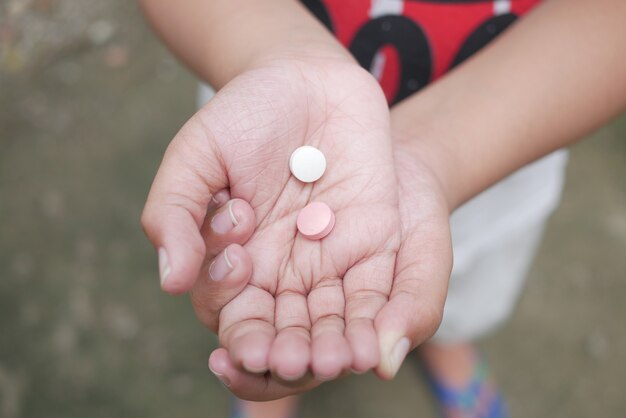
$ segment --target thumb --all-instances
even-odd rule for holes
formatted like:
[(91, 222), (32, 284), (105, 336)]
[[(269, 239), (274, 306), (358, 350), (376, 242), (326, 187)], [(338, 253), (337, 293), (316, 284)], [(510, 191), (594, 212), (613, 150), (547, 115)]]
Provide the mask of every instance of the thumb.
[(379, 340), (380, 362), (375, 371), (380, 378), (388, 380), (395, 376), (409, 351), (428, 339), (435, 333), (441, 321), (452, 263), (452, 255), (449, 231), (447, 227), (447, 218), (443, 222), (428, 222), (420, 223), (420, 228), (405, 236), (397, 259), (396, 272), (389, 300), (378, 313), (375, 319), (375, 326)]
[(141, 223), (146, 235), (158, 251), (161, 286), (167, 293), (178, 294), (190, 290), (199, 272), (205, 257), (205, 245), (200, 231), (214, 194), (228, 186), (227, 174), (216, 143), (205, 125), (201, 123), (196, 115), (189, 120), (174, 138), (168, 147), (153, 183), (142, 214)]
[(374, 372), (382, 379), (389, 380), (394, 378), (404, 361), (407, 355), (411, 350), (434, 334), (439, 324), (441, 316), (437, 312), (424, 309), (419, 304), (418, 298), (407, 294), (399, 293), (391, 298), (389, 302), (381, 309), (375, 321), (375, 325), (379, 339), (380, 361)]

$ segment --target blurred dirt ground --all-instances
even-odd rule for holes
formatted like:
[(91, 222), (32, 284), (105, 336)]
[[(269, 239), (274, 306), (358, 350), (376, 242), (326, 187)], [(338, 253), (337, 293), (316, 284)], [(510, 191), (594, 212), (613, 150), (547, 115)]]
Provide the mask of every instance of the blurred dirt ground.
[[(144, 23), (134, 2), (119, 0), (102, 1), (54, 0), (0, 0), (0, 417), (227, 417), (228, 394), (206, 369), (206, 358), (215, 341), (196, 321), (186, 298), (170, 298), (159, 292), (155, 254), (140, 230), (138, 219), (147, 192), (167, 142), (194, 109), (196, 81), (160, 45)], [(622, 118), (573, 148), (564, 202), (553, 218), (516, 316), (504, 330), (483, 343), (507, 393), (515, 417), (626, 417), (626, 335), (624, 323), (626, 312), (626, 117)], [(418, 376), (408, 363), (394, 382), (382, 383), (372, 376), (354, 377), (324, 386), (305, 397), (302, 417), (433, 417), (431, 402)]]

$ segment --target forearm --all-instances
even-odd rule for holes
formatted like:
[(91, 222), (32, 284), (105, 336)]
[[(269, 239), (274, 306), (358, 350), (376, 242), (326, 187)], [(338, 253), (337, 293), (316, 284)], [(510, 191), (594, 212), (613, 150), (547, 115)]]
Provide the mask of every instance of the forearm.
[(626, 105), (626, 5), (623, 0), (552, 0), (543, 4), (470, 60), (437, 82), (392, 109), (392, 126), (404, 139), (400, 145), (419, 155), (426, 155), (447, 191), (450, 207), (455, 207), (522, 166), (589, 133), (623, 111)]
[(349, 54), (317, 20), (307, 12), (301, 4), (295, 0), (182, 0), (176, 1), (140, 0), (145, 13), (161, 37), (174, 53), (203, 79), (218, 89), (235, 76), (265, 60), (287, 56), (297, 58), (323, 60), (352, 60)]

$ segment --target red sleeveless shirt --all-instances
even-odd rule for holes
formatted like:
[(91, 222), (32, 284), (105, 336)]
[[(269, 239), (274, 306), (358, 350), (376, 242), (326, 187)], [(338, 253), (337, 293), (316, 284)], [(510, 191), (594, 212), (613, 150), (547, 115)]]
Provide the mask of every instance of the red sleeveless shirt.
[(363, 67), (369, 70), (379, 80), (389, 103), (395, 103), (405, 98), (439, 77), (487, 44), (517, 19), (538, 4), (539, 0), (314, 0), (301, 0), (309, 9), (351, 52)]

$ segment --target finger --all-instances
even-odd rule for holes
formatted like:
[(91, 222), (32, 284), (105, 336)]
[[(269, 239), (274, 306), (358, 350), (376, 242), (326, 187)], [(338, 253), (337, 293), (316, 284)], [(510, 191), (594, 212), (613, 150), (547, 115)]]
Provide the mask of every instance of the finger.
[[(441, 321), (447, 290), (448, 280), (450, 276), (452, 253), (449, 233), (439, 231), (441, 225), (447, 225), (448, 219), (436, 221), (419, 223), (421, 229), (410, 231), (405, 237), (398, 258), (397, 267), (390, 298), (375, 318), (375, 327), (377, 331), (381, 356), (380, 364), (375, 370), (376, 374), (383, 379), (393, 379), (409, 351), (428, 339), (435, 333)], [(426, 246), (422, 237), (430, 237)]]
[(274, 297), (268, 292), (252, 285), (247, 285), (242, 292), (223, 308), (219, 316), (219, 336), (220, 342), (229, 352), (231, 359), (237, 368), (253, 373), (265, 373), (269, 366), (269, 351), (275, 336), (274, 317), (275, 306)]
[(142, 215), (141, 222), (145, 233), (158, 251), (159, 257), (159, 266), (162, 288), (169, 293), (176, 294), (188, 291), (197, 277), (205, 257), (205, 245), (200, 233), (210, 202), (214, 194), (228, 185), (227, 173), (214, 141), (195, 115), (178, 133), (168, 147), (153, 183)]
[(349, 344), (344, 335), (345, 328), (344, 317), (345, 300), (342, 280), (336, 276), (331, 278), (324, 278), (317, 282), (309, 294), (307, 299), (312, 325), (311, 333), (312, 345), (312, 351), (311, 368), (315, 377), (321, 380), (330, 380), (334, 379), (350, 368), (352, 359)]
[(206, 249), (206, 259), (208, 263), (229, 244), (234, 243), (244, 245), (254, 232), (256, 221), (254, 211), (248, 203), (241, 199), (233, 199), (228, 201), (222, 206), (218, 208), (210, 218), (206, 220), (200, 232), (204, 238)]
[(378, 337), (376, 333), (372, 319), (366, 318), (353, 318), (346, 325), (346, 329), (345, 334), (351, 348), (352, 354), (352, 360), (351, 371), (356, 374), (363, 374), (377, 366), (380, 360), (380, 353), (378, 343)]
[(283, 383), (273, 378), (269, 374), (265, 375), (255, 375), (243, 372), (234, 365), (228, 352), (223, 348), (219, 348), (210, 355), (208, 363), (210, 370), (220, 379), (222, 383), (238, 397), (242, 399), (253, 401), (269, 401), (304, 392), (312, 389), (322, 383), (309, 377), (305, 380), (301, 380), (297, 385)]
[(270, 349), (274, 339), (275, 331), (267, 322), (255, 320), (246, 320), (237, 326), (237, 335), (231, 338), (229, 343), (231, 358), (233, 362), (239, 369), (255, 374), (263, 374), (267, 372), (269, 367), (268, 360)]
[(269, 361), (270, 369), (275, 376), (285, 381), (296, 381), (303, 377), (308, 371), (311, 359), (310, 339), (310, 330), (311, 326), (306, 298), (303, 291), (299, 292), (291, 291), (282, 291), (276, 294), (276, 313), (275, 324), (277, 335), (272, 346)]
[(349, 344), (344, 335), (345, 326), (343, 317), (336, 315), (331, 315), (317, 320), (314, 324), (311, 331), (312, 345), (312, 360), (311, 369), (315, 377), (322, 381), (328, 381), (333, 380), (346, 373), (350, 369), (352, 358)]
[(252, 261), (246, 250), (238, 244), (231, 244), (224, 249), (202, 272), (191, 291), (191, 297), (192, 305), (199, 320), (215, 333), (218, 328), (219, 314), (222, 308), (244, 289), (250, 279), (252, 272)]
[(272, 345), (269, 360), (269, 367), (273, 375), (285, 382), (294, 382), (299, 380), (307, 374), (309, 367), (311, 357), (310, 338), (310, 331), (301, 327), (289, 327), (279, 331)]
[(391, 288), (391, 280), (386, 279), (393, 276), (395, 257), (393, 251), (385, 251), (374, 255), (353, 267), (347, 272), (344, 278), (344, 286), (346, 294), (346, 335), (349, 341), (354, 358), (351, 368), (357, 373), (363, 373), (377, 366), (380, 360), (380, 354), (378, 346), (378, 338), (374, 326), (374, 318), (387, 301)]
[(215, 194), (213, 201), (214, 210), (210, 210), (203, 226), (202, 231), (207, 249), (207, 257), (191, 292), (192, 304), (198, 318), (211, 330), (217, 331), (219, 311), (241, 291), (249, 281), (252, 273), (252, 262), (248, 253), (240, 244), (245, 244), (254, 231), (255, 218), (253, 210), (248, 203), (240, 199), (229, 200), (229, 191), (225, 189)]

